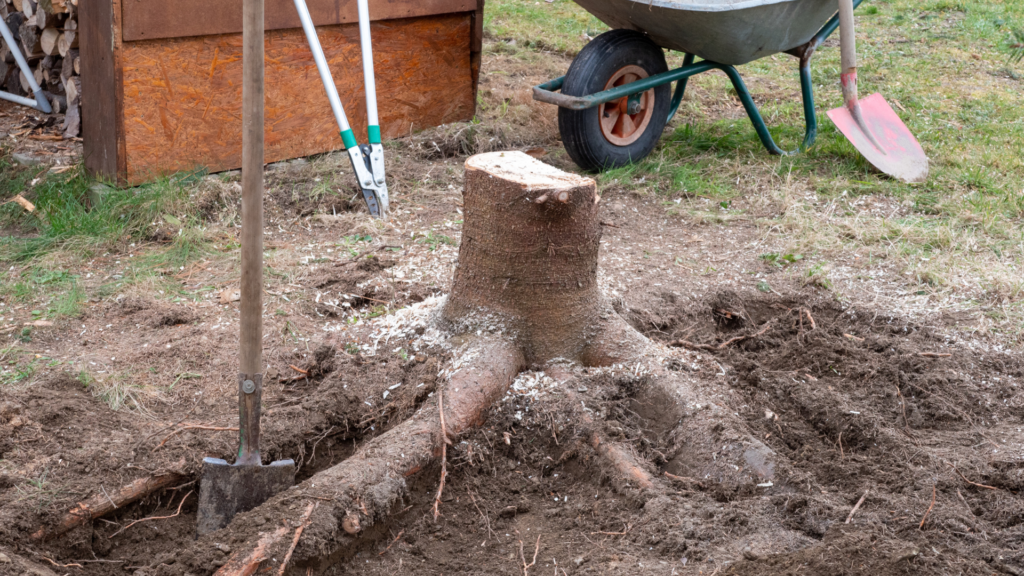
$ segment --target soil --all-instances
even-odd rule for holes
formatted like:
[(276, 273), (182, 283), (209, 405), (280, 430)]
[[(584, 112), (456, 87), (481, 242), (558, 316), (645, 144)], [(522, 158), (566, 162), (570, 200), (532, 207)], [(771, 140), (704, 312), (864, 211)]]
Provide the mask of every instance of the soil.
[[(663, 349), (667, 367), (716, 391), (708, 401), (737, 414), (745, 428), (778, 454), (778, 472), (771, 481), (739, 486), (687, 475), (684, 439), (664, 438), (645, 416), (658, 408), (644, 404), (650, 378), (639, 365), (592, 370), (565, 366), (523, 373), (482, 427), (448, 451), (447, 479), (438, 521), (431, 512), (440, 472), (438, 466), (411, 477), (404, 500), (389, 519), (360, 534), (342, 554), (318, 564), (295, 566), (289, 574), (426, 575), (453, 574), (568, 575), (1024, 574), (1023, 364), (1019, 353), (956, 332), (941, 318), (897, 313), (780, 275), (759, 257), (765, 248), (754, 225), (700, 226), (671, 215), (658, 200), (611, 186), (602, 191), (601, 283), (619, 313)], [(203, 456), (233, 459), (237, 433), (190, 427), (236, 427), (237, 249), (237, 175), (207, 177), (197, 193), (215, 248), (195, 262), (91, 301), (81, 317), (1, 337), (5, 369), (29, 371), (0, 388), (0, 574), (55, 574), (164, 576), (206, 573), (224, 563), (246, 531), (268, 529), (280, 519), (248, 515), (249, 526), (227, 530), (208, 554), (192, 555), (198, 472)], [(529, 126), (518, 132), (484, 122), (469, 140), (460, 127), (444, 127), (389, 144), (395, 210), (390, 224), (371, 222), (344, 183), (317, 200), (315, 183), (344, 168), (340, 154), (268, 167), (263, 460), (295, 459), (300, 481), (343, 460), (361, 444), (407, 418), (434, 391), (452, 354), (419, 325), (449, 286), (460, 234), (461, 166), (466, 154), (492, 146), (527, 148), (565, 170), (571, 167), (557, 140), (553, 110), (531, 102), (523, 90), (569, 65), (560, 55), (524, 63), (491, 46), (485, 64), (484, 102), (509, 104), (501, 126)], [(78, 502), (158, 471), (180, 471), (182, 482), (43, 543), (29, 538), (40, 526), (53, 524)], [(586, 438), (585, 412), (609, 438), (630, 446), (659, 481), (652, 491), (634, 491), (600, 468)], [(89, 287), (130, 272), (137, 246), (68, 265)], [(27, 319), (31, 305), (9, 300), (0, 315)]]

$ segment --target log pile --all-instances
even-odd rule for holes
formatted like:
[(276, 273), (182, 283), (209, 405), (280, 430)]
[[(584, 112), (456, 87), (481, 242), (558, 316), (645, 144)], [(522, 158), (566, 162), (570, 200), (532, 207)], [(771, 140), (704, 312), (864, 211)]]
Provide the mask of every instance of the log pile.
[[(43, 90), (55, 113), (65, 115), (62, 127), (65, 138), (79, 137), (81, 129), (81, 98), (80, 63), (77, 29), (79, 0), (0, 0), (0, 15), (11, 30), (18, 47), (28, 63), (35, 80)], [(0, 37), (0, 89), (14, 94), (34, 97), (28, 79), (18, 66), (10, 47)]]

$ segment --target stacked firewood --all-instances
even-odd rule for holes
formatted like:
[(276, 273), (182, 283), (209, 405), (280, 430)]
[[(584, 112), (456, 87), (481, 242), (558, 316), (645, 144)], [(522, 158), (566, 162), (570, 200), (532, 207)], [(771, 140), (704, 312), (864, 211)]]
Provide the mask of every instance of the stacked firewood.
[[(0, 15), (11, 29), (14, 39), (29, 65), (36, 82), (44, 91), (55, 114), (65, 113), (62, 129), (66, 138), (79, 136), (81, 125), (81, 93), (79, 43), (77, 32), (77, 14), (79, 0), (0, 0)], [(0, 36), (0, 89), (18, 95), (33, 96), (29, 81), (16, 62), (10, 46)]]

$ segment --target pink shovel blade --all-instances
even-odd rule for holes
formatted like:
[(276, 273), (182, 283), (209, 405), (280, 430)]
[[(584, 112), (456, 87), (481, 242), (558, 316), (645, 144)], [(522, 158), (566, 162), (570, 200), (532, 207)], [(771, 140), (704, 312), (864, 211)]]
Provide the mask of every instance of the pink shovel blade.
[(876, 93), (859, 100), (862, 115), (880, 149), (857, 123), (851, 113), (845, 106), (828, 111), (828, 115), (839, 129), (869, 162), (884, 173), (907, 182), (924, 182), (928, 173), (928, 160), (920, 144), (880, 93)]

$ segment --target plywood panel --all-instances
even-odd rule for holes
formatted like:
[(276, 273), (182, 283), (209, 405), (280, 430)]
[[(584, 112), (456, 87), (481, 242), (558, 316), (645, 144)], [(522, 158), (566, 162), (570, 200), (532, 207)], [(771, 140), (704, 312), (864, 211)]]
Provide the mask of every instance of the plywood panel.
[[(128, 180), (138, 182), (166, 172), (205, 166), (216, 172), (240, 166), (241, 134), (241, 34), (127, 43), (123, 44), (125, 123)], [(472, 13), (413, 19), (375, 22), (372, 29), (382, 131), (386, 138), (408, 134), (412, 130), (471, 118), (474, 112), (470, 56)], [(272, 162), (341, 148), (341, 141), (302, 30), (268, 32), (266, 42), (266, 160)], [(319, 35), (347, 113), (360, 140), (365, 142), (365, 110), (357, 24), (321, 28)]]
[[(240, 33), (242, 29), (242, 0), (124, 0), (123, 11), (124, 16), (123, 37), (125, 41), (232, 33)], [(374, 0), (368, 4), (372, 21), (437, 15), (472, 11), (476, 9), (476, 0)], [(306, 0), (314, 23), (319, 26), (357, 22), (356, 0)], [(298, 28), (300, 24), (293, 0), (273, 0), (265, 3), (265, 30)]]

